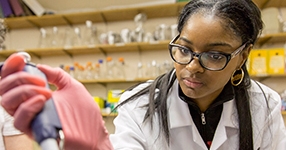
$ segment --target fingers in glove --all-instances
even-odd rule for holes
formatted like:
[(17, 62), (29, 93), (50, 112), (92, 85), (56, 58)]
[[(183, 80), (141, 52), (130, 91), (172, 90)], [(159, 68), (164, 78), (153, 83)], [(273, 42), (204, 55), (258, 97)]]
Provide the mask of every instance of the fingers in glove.
[(37, 85), (38, 86), (45, 87), (45, 80), (40, 77), (24, 72), (20, 72), (12, 74), (1, 80), (0, 85), (0, 95), (1, 95), (10, 90), (18, 86), (25, 84)]
[(23, 69), (25, 65), (24, 57), (22, 55), (18, 54), (12, 54), (4, 63), (4, 64), (1, 70), (1, 78), (4, 78), (10, 74), (23, 70)]
[[(37, 67), (40, 70), (46, 75), (48, 81), (53, 84), (55, 85), (60, 89), (61, 89), (71, 83), (71, 80), (74, 80), (70, 75), (63, 70), (59, 68), (53, 68), (49, 66), (45, 65), (38, 64)], [(72, 83), (76, 83), (78, 82), (74, 82)]]
[(51, 96), (52, 95), (52, 91), (44, 87), (35, 86), (31, 85), (23, 85), (21, 86), (16, 87), (2, 95), (2, 99), (1, 104), (9, 114), (13, 116), (18, 107), (28, 100), (32, 97), (40, 94), (44, 96), (47, 101)]
[(21, 104), (17, 110), (14, 115), (15, 120), (14, 122), (14, 126), (21, 131), (27, 134), (31, 137), (32, 137), (32, 135), (30, 127), (31, 122), (35, 116), (39, 112), (41, 111), (45, 104), (46, 98), (44, 95), (39, 94), (29, 98), (30, 99)]

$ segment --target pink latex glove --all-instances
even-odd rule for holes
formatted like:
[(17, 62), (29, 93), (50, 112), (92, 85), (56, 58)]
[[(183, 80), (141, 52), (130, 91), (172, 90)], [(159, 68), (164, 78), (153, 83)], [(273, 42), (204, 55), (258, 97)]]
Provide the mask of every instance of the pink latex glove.
[(32, 137), (30, 126), (31, 121), (38, 112), (43, 108), (45, 101), (49, 99), (52, 96), (57, 109), (60, 120), (62, 124), (63, 130), (65, 137), (65, 150), (111, 150), (113, 149), (109, 140), (109, 136), (104, 124), (98, 105), (93, 100), (93, 99), (83, 85), (74, 79), (60, 68), (54, 68), (44, 65), (37, 65), (38, 69), (42, 71), (46, 76), (49, 82), (57, 87), (57, 90), (53, 92), (45, 88), (45, 81), (39, 77), (22, 71), (25, 64), (24, 62), (24, 58), (18, 54), (13, 54), (6, 60), (1, 72), (0, 91), (0, 95), (2, 95), (2, 99), (1, 104), (9, 114), (13, 115), (15, 119), (15, 123), (14, 124), (16, 128)]

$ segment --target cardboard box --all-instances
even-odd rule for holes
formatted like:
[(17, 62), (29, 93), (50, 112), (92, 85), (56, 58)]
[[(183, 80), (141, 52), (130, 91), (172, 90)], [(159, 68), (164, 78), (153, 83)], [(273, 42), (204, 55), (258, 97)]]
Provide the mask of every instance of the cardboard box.
[(268, 55), (268, 51), (270, 50), (262, 49), (255, 49), (254, 51), (253, 49), (251, 53), (250, 72), (251, 70), (250, 75), (257, 76), (264, 76), (268, 74), (268, 60), (269, 62)]
[(250, 51), (248, 58), (246, 62), (246, 67), (249, 74), (251, 74), (251, 57), (252, 51)]
[(100, 97), (96, 96), (95, 95), (94, 100), (99, 106), (101, 110), (102, 109), (104, 108), (104, 99)]
[(121, 95), (124, 91), (125, 90), (110, 90), (108, 91), (107, 102), (110, 103), (118, 103), (119, 100)]
[(270, 75), (282, 74), (285, 74), (285, 61), (284, 48), (275, 48), (277, 49), (272, 49), (268, 51), (269, 55), (268, 72)]

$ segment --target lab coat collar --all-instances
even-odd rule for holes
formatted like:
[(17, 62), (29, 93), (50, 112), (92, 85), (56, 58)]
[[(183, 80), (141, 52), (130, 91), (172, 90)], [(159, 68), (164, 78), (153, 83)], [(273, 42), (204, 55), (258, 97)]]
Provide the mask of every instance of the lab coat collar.
[[(178, 81), (176, 80), (173, 84), (173, 86), (170, 92), (170, 95), (168, 99), (169, 111), (170, 127), (171, 129), (186, 126), (195, 125), (192, 120), (192, 118), (189, 111), (188, 104), (181, 100), (180, 100), (178, 92)], [(229, 101), (228, 101), (223, 104), (224, 105), (222, 115), (220, 121), (221, 125), (232, 128), (238, 128), (237, 113), (235, 106), (236, 105), (234, 99), (233, 99)], [(176, 112), (177, 113), (172, 113), (172, 112)]]
[(181, 100), (180, 99), (178, 93), (178, 81), (176, 80), (173, 84), (173, 86), (170, 92), (170, 96), (168, 98), (169, 111), (170, 129), (175, 128), (192, 125), (193, 124), (191, 115), (190, 115), (189, 111), (188, 104)]
[(235, 107), (235, 103), (234, 99), (224, 103), (223, 111), (221, 117), (220, 121), (218, 125), (212, 142), (211, 149), (218, 149), (227, 139), (232, 137), (233, 136), (238, 136), (239, 132), (238, 122), (237, 111)]
[[(170, 130), (181, 127), (190, 126), (194, 129), (197, 134), (193, 134), (197, 140), (198, 144), (202, 146), (202, 147), (206, 147), (205, 146), (201, 138), (201, 137), (198, 136), (199, 134), (189, 112), (188, 104), (181, 100), (180, 99), (178, 95), (178, 83), (179, 82), (175, 81), (172, 88), (170, 92), (170, 95), (168, 99), (169, 110)], [(211, 149), (218, 149), (228, 138), (239, 134), (238, 131), (238, 123), (236, 105), (234, 99), (233, 99), (229, 101), (228, 101), (223, 104), (223, 110), (220, 121), (217, 127), (216, 132), (214, 136), (212, 144)], [(172, 113), (175, 112), (177, 113)]]

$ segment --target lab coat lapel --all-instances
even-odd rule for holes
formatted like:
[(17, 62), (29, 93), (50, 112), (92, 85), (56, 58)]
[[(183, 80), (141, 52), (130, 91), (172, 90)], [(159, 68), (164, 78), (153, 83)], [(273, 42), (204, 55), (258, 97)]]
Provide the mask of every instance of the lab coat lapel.
[(237, 115), (238, 117), (237, 111), (235, 107), (235, 102), (234, 100), (230, 100), (230, 101), (224, 103), (223, 108), (223, 110), (220, 121), (217, 127), (213, 140), (211, 147), (211, 150), (216, 150), (220, 148), (226, 141), (232, 139), (237, 139), (235, 138), (231, 138), (234, 136), (238, 136), (238, 122)]
[[(170, 124), (170, 130), (177, 128), (189, 126), (192, 128), (193, 133), (192, 137), (194, 138), (192, 139), (182, 139), (184, 140), (192, 140), (205, 150), (206, 148), (206, 146), (199, 133), (194, 123), (190, 114), (188, 104), (179, 98), (178, 93), (178, 82), (176, 81), (173, 85), (173, 87), (171, 91), (170, 96), (168, 99), (169, 114)], [(187, 142), (189, 143), (191, 141)]]
[[(214, 136), (212, 144), (210, 149), (215, 150), (219, 149), (223, 147), (227, 148), (228, 146), (233, 147), (235, 147), (237, 140), (236, 142), (239, 133), (238, 132), (238, 121), (237, 117), (238, 117), (237, 111), (235, 105), (236, 105), (234, 100), (230, 100), (230, 101), (224, 103), (223, 110), (220, 121), (217, 127), (216, 132)], [(193, 141), (199, 145), (204, 149), (206, 148), (205, 144), (202, 139), (191, 117), (187, 103), (186, 103), (179, 98), (178, 93), (178, 83), (176, 80), (173, 86), (173, 87), (170, 92), (170, 96), (168, 99), (168, 103), (170, 124), (170, 130), (177, 128), (189, 126), (192, 128), (193, 133), (192, 138), (193, 136)], [(231, 142), (228, 144), (224, 142), (228, 142), (226, 141)]]
[(170, 96), (168, 99), (169, 114), (170, 124), (170, 128), (176, 128), (180, 127), (187, 126), (191, 125), (191, 120), (192, 120), (187, 103), (186, 103), (179, 98), (178, 93), (178, 83), (176, 80), (171, 91), (170, 92)]

